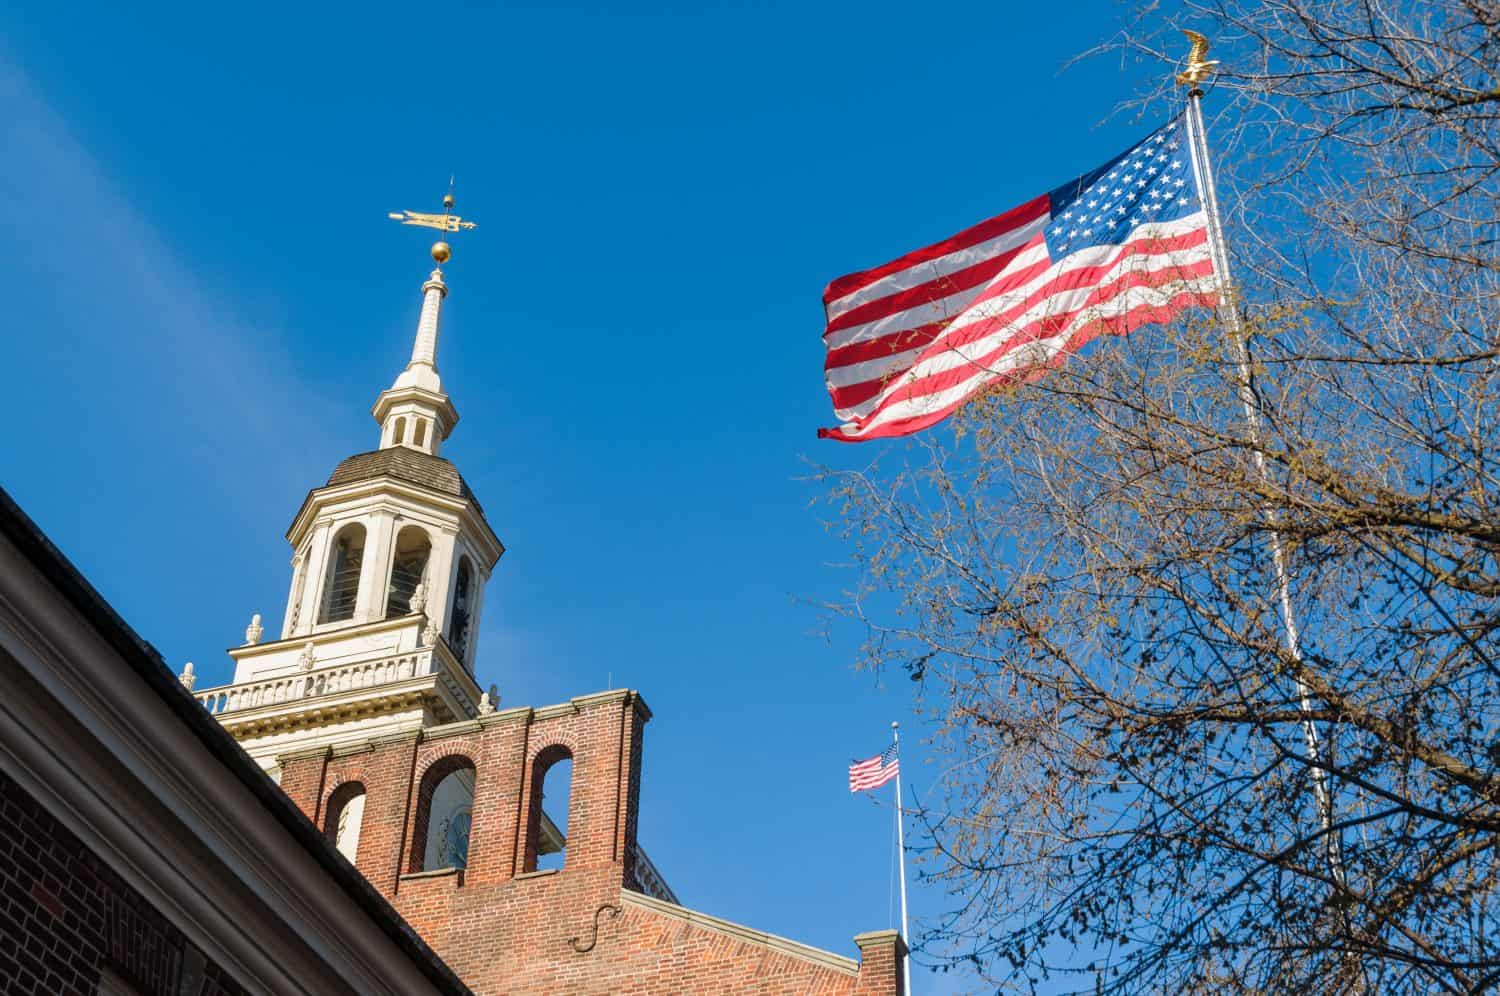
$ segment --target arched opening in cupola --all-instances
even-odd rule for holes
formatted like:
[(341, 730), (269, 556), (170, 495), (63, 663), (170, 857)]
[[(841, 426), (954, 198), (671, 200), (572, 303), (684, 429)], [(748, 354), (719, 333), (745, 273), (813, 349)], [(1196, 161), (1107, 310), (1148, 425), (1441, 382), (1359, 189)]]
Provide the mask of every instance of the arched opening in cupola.
[(475, 592), (472, 567), (468, 557), (464, 556), (460, 560), (455, 579), (454, 590), (448, 628), (447, 642), (454, 655), (461, 661), (465, 660), (471, 625), (471, 617)]
[(319, 616), (320, 624), (347, 620), (353, 617), (357, 600), (366, 534), (363, 524), (351, 523), (340, 530), (333, 540), (329, 557), (323, 598)]
[(385, 614), (387, 618), (403, 616), (413, 611), (412, 599), (417, 586), (423, 582), (431, 550), (431, 543), (426, 531), (419, 526), (409, 525), (399, 530), (392, 561), (387, 605)]
[(399, 417), (395, 420), (392, 440), (393, 444), (400, 445), (404, 443), (406, 426), (406, 419), (403, 417)]

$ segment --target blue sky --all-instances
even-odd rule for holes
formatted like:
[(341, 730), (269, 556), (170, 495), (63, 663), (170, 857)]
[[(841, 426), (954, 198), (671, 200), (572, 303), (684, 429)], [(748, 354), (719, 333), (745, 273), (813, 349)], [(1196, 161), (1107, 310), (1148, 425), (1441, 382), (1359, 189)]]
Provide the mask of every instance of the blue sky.
[[(499, 684), (505, 705), (545, 704), (612, 685), (638, 687), (657, 715), (648, 730), (640, 839), (688, 906), (853, 956), (852, 934), (889, 924), (890, 810), (845, 793), (845, 764), (884, 746), (892, 718), (907, 730), (907, 782), (921, 789), (930, 777), (906, 677), (854, 671), (859, 633), (829, 625), (819, 605), (850, 583), (807, 461), (853, 466), (904, 444), (841, 445), (813, 438), (831, 419), (821, 379), (821, 288), (832, 277), (878, 263), (1017, 204), (1115, 155), (1155, 124), (1109, 114), (1162, 70), (1103, 57), (1062, 73), (1067, 58), (1113, 33), (1121, 8), (1095, 4), (538, 6), (6, 5), (0, 18), (0, 266), (9, 392), (0, 481), (169, 662), (195, 661), (202, 686), (221, 683), (252, 611), (278, 627), (289, 577), (284, 531), (301, 500), (345, 456), (377, 445), (369, 407), (407, 359), (431, 239), (384, 219), (390, 209), (433, 210), (454, 170), (460, 211), (482, 227), (456, 239), (438, 366), (463, 418), (448, 446), (508, 548), (487, 593), (478, 678)], [(941, 913), (942, 890), (913, 883), (913, 915)], [(917, 992), (948, 991), (951, 980), (917, 978)]]

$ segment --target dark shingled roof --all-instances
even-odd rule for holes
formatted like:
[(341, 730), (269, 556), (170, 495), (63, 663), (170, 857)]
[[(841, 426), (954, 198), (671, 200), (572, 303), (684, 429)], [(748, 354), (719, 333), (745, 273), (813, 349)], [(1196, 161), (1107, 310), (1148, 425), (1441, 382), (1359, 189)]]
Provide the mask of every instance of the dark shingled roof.
[(341, 462), (327, 481), (327, 486), (336, 486), (387, 476), (472, 502), (482, 514), (482, 506), (454, 465), (448, 460), (402, 446), (395, 447), (354, 455)]

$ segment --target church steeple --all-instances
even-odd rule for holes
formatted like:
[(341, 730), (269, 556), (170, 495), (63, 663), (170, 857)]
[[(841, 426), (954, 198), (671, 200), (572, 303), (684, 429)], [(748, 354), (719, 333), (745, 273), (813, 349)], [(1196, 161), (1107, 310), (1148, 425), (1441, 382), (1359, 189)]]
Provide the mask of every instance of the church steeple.
[[(474, 677), (485, 585), (504, 550), (479, 502), (454, 465), (437, 452), (459, 419), (438, 375), (436, 358), (442, 305), (448, 290), (442, 270), (452, 254), (447, 242), (439, 241), (430, 250), (437, 266), (422, 285), (422, 305), (409, 362), (375, 404), (373, 413), (382, 430), (379, 447), (342, 460), (323, 485), (311, 489), (285, 534), (293, 552), (290, 588), (279, 639), (263, 642), (258, 624), (230, 654), (237, 664), (233, 683), (196, 694), (268, 768), (288, 746), (344, 745), (478, 716), (488, 706)], [(407, 212), (392, 216), (405, 223), (451, 232), (476, 226), (453, 215), (451, 193), (442, 214)]]

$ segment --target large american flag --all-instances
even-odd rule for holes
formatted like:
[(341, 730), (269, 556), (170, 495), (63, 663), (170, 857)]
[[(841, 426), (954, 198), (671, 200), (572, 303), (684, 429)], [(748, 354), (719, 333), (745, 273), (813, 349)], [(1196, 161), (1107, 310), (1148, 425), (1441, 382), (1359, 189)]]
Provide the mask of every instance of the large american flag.
[(1037, 376), (1101, 334), (1123, 335), (1146, 323), (1166, 321), (1189, 306), (1217, 304), (1220, 282), (1211, 261), (1206, 218), (1192, 164), (1187, 127), (1181, 116), (1105, 165), (1010, 211), (884, 265), (839, 278), (826, 288), (825, 375), (839, 425), (818, 435), (848, 442), (905, 435), (937, 423), (986, 386)]
[(849, 769), (849, 792), (854, 793), (880, 787), (899, 775), (899, 761), (897, 745), (893, 744), (880, 754), (872, 758), (852, 763)]

